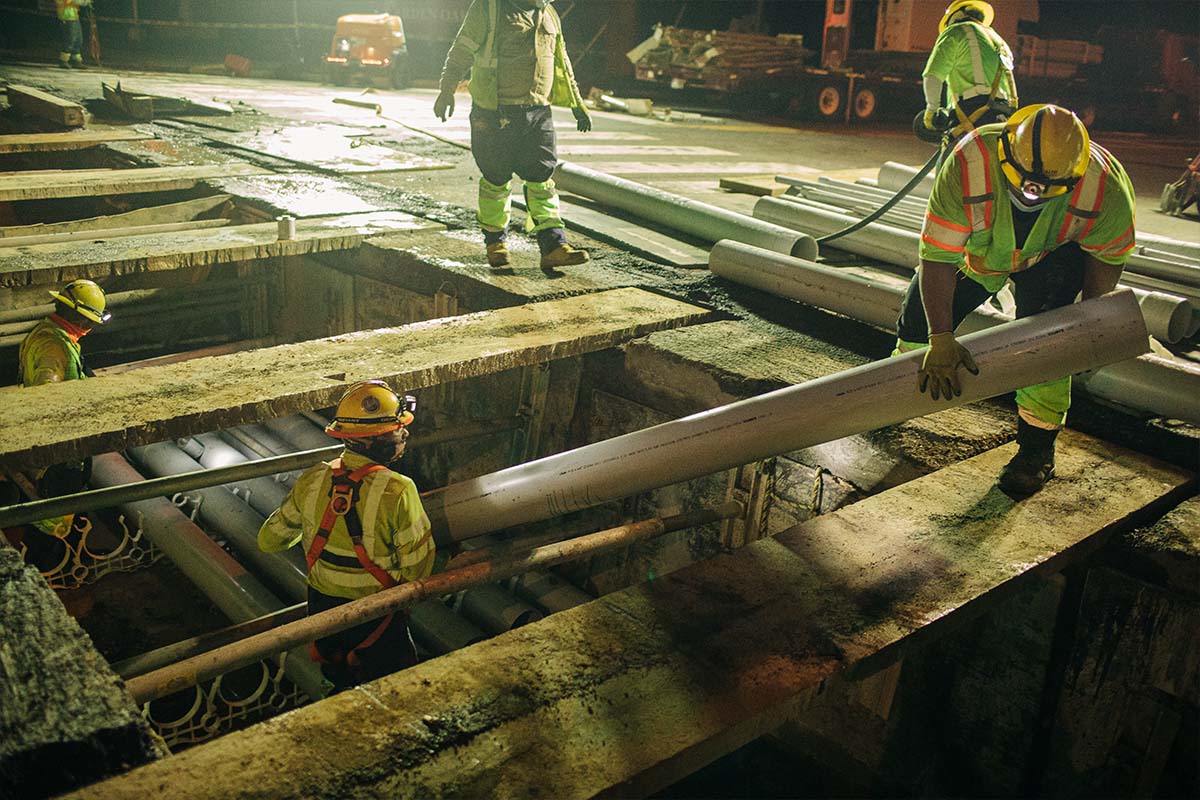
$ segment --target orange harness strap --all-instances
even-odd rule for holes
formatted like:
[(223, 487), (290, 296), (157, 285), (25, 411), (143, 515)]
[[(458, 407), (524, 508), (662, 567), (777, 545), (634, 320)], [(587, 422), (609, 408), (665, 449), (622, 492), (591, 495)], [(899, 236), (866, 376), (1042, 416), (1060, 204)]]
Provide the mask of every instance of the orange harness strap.
[[(362, 524), (356, 508), (361, 484), (367, 475), (387, 468), (378, 464), (369, 464), (351, 472), (345, 469), (340, 458), (332, 462), (332, 482), (329, 501), (316, 534), (305, 557), (310, 571), (322, 555), (337, 519), (341, 518), (345, 522), (359, 564), (386, 589), (397, 585), (394, 578), (371, 560), (366, 551), (362, 539)], [(367, 649), (376, 643), (392, 622), (395, 613), (388, 613), (365, 639), (345, 655), (346, 662), (351, 665), (359, 664), (358, 651)], [(314, 660), (321, 661), (314, 642), (312, 650)]]

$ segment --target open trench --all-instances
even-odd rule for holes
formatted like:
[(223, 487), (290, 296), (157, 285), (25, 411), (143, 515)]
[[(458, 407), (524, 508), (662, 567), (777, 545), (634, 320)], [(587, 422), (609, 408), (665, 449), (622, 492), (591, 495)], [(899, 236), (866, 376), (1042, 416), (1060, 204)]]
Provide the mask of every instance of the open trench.
[[(113, 305), (114, 321), (85, 339), (86, 364), (96, 373), (150, 388), (103, 410), (110, 419), (164, 419), (159, 432), (142, 430), (116, 452), (95, 434), (93, 489), (237, 465), (332, 446), (321, 430), (333, 388), (288, 401), (268, 387), (243, 407), (217, 402), (174, 423), (172, 407), (239, 357), (270, 381), (299, 347), (332, 341), (324, 364), (331, 387), (363, 367), (334, 357), (361, 332), (397, 328), (373, 364), (404, 362), (405, 326), (595, 295), (630, 286), (689, 306), (677, 319), (643, 331), (632, 322), (595, 344), (556, 344), (543, 356), (475, 370), (455, 366), (477, 357), (470, 341), (412, 388), (420, 401), (412, 442), (400, 469), (427, 492), (883, 358), (891, 336), (852, 320), (722, 281), (705, 271), (674, 269), (595, 242), (588, 270), (549, 278), (534, 270), (495, 275), (481, 265), (470, 212), (423, 195), (318, 173), (268, 173), (203, 177), (186, 188), (0, 202), (2, 238), (22, 237), (3, 266), (5, 305), (0, 314), (0, 371), (13, 383), (18, 342), (46, 312), (45, 290), (76, 276), (100, 279)], [(688, 591), (693, 570), (857, 503), (987, 454), (1011, 438), (1013, 423), (1003, 402), (985, 401), (497, 531), (465, 545), (495, 547), (511, 541), (566, 539), (636, 521), (739, 503), (740, 513), (622, 548), (423, 601), (411, 609), (411, 626), (425, 666), (489, 640), (500, 649), (516, 629), (545, 630), (554, 616), (575, 610), (559, 626), (570, 632), (598, 597), (618, 608), (631, 591)], [(6, 528), (9, 541), (44, 578), (117, 675), (129, 680), (299, 615), (304, 596), (303, 557), (296, 549), (282, 556), (258, 553), (254, 535), (299, 474), (294, 468), (84, 510), (61, 540), (24, 525)], [(987, 685), (980, 653), (1026, 635), (1037, 641), (1039, 676), (1007, 686), (1024, 706), (1022, 721), (994, 732), (989, 745), (1003, 751), (1020, 726), (1055, 719), (1052, 673), (1078, 644), (1072, 631), (1046, 626), (994, 634), (1006, 613), (1062, 615), (1074, 588), (1038, 583), (958, 637), (945, 637), (929, 651), (908, 650), (903, 682), (896, 653), (843, 679), (824, 672), (801, 704), (753, 729), (777, 737), (736, 736), (686, 759), (643, 783), (624, 775), (629, 792), (691, 796), (708, 780), (700, 769), (731, 752), (731, 774), (754, 773), (757, 790), (799, 796), (893, 790), (919, 779), (899, 768), (905, 726), (927, 725), (940, 664), (956, 663), (955, 693)], [(299, 647), (146, 701), (139, 711), (170, 752), (178, 753), (319, 700), (318, 669)], [(1196, 454), (1194, 432), (1183, 425), (1129, 418), (1083, 398), (1077, 427), (1184, 467), (1143, 467), (1173, 487), (1120, 515), (1126, 530), (1149, 524), (1178, 505)], [(208, 166), (229, 165), (229, 152), (178, 126), (152, 141), (61, 153), (0, 155), (0, 172), (152, 168), (200, 153)], [(493, 707), (483, 717), (430, 724), (438, 757), (511, 720), (516, 710)], [(1183, 713), (1160, 761), (1173, 764), (1195, 743), (1188, 690), (1182, 690)], [(978, 766), (998, 786), (1018, 787), (1038, 767), (1026, 752), (1018, 769)], [(465, 773), (461, 784), (415, 784), (417, 795), (473, 795), (491, 786)], [(29, 460), (26, 477), (76, 445), (67, 434)], [(337, 190), (357, 205), (304, 212), (316, 195)], [(125, 226), (155, 226), (135, 246), (103, 232)], [(275, 216), (297, 215), (298, 241), (277, 239)], [(782, 775), (794, 759), (820, 771), (810, 784)], [(339, 797), (352, 782), (309, 787), (313, 794)], [(987, 714), (977, 701), (959, 720), (979, 724)], [(419, 769), (415, 754), (379, 769)], [(594, 784), (563, 784), (564, 795), (590, 794)], [(857, 628), (877, 619), (866, 595)], [(48, 792), (78, 787), (69, 779), (44, 783)], [(742, 629), (745, 640), (727, 646), (753, 650), (756, 634)], [(664, 680), (645, 655), (647, 685)], [(205, 230), (228, 239), (192, 246)], [(228, 372), (231, 396), (247, 376)], [(721, 597), (720, 585), (704, 583), (707, 598)], [(1063, 525), (1088, 528), (1066, 510)], [(518, 242), (517, 256), (531, 257), (532, 245)], [(122, 771), (108, 764), (93, 777)], [(854, 777), (867, 763), (872, 779)]]

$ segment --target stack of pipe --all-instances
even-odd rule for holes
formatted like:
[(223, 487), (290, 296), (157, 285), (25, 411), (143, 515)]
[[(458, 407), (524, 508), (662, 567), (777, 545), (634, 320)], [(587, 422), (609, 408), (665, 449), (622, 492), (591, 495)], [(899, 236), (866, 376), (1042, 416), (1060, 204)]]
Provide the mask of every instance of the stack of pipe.
[[(906, 284), (892, 276), (867, 277), (859, 272), (826, 266), (734, 242), (720, 242), (712, 249), (709, 266), (713, 273), (733, 281), (841, 314), (889, 331), (894, 330)], [(1083, 383), (1090, 394), (1123, 406), (1200, 425), (1200, 370), (1193, 364), (1152, 355), (1142, 356), (1113, 364), (1084, 377)], [(961, 326), (960, 332), (979, 331), (1008, 321), (1006, 316), (985, 304), (969, 316)]]

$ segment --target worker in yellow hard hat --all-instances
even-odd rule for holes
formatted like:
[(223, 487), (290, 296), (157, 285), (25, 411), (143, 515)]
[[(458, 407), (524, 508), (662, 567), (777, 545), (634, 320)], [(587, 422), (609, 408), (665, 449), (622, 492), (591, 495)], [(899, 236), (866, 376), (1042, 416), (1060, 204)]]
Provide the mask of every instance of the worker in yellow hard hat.
[[(1135, 195), (1131, 181), (1116, 157), (1090, 139), (1084, 124), (1068, 109), (1052, 105), (1033, 105), (1017, 110), (1007, 122), (983, 126), (965, 135), (938, 170), (928, 204), (919, 248), (920, 266), (904, 300), (898, 324), (898, 352), (929, 346), (918, 376), (920, 388), (936, 399), (961, 394), (961, 370), (979, 373), (969, 351), (955, 340), (954, 330), (969, 313), (1012, 281), (1018, 319), (1070, 304), (1080, 292), (1085, 300), (1113, 290), (1135, 245)], [(1070, 404), (1070, 375), (1016, 391), (1019, 451), (998, 476), (1001, 489), (1016, 497), (1037, 491), (1054, 473), (1054, 445)]]
[[(111, 317), (104, 291), (94, 281), (81, 279), (70, 282), (60, 290), (49, 292), (54, 301), (54, 311), (35, 326), (21, 343), (18, 355), (18, 374), (20, 384), (27, 387), (86, 378), (80, 342), (95, 326), (107, 323)], [(37, 475), (36, 487), (40, 498), (56, 497), (81, 491), (87, 484), (91, 471), (91, 458), (52, 465)], [(40, 521), (33, 525), (42, 532), (61, 538), (69, 535), (75, 515), (64, 516)]]
[[(308, 566), (308, 614), (316, 614), (401, 583), (427, 577), (432, 571), (436, 551), (429, 523), (413, 480), (387, 467), (404, 455), (409, 425), (414, 421), (415, 399), (392, 391), (383, 381), (373, 380), (352, 384), (338, 403), (335, 418), (325, 433), (344, 442), (345, 449), (338, 459), (312, 467), (299, 477), (282, 506), (265, 521), (257, 537), (260, 549), (272, 553), (303, 543)], [(415, 664), (417, 657), (404, 613), (394, 613), (321, 639), (313, 644), (313, 659), (319, 662), (332, 693)]]
[(524, 183), (527, 219), (526, 229), (536, 234), (541, 255), (540, 266), (547, 270), (586, 263), (589, 254), (567, 243), (553, 173), (558, 161), (551, 105), (570, 107), (579, 132), (591, 131), (592, 123), (576, 81), (562, 32), (562, 22), (550, 0), (473, 0), (446, 58), (440, 80), (440, 92), (434, 104), (434, 114), (444, 121), (455, 110), (455, 90), (458, 83), (470, 74), (472, 154), (481, 173), (478, 196), (478, 221), (483, 229), (488, 265), (498, 269), (511, 264), (506, 242), (511, 203), (511, 179), (515, 173)]
[(977, 126), (1005, 120), (1019, 103), (1013, 72), (1013, 55), (1007, 43), (990, 27), (995, 14), (990, 4), (981, 0), (955, 0), (947, 8), (939, 24), (939, 34), (923, 72), (923, 83), (926, 106), (914, 122), (914, 130), (921, 139), (940, 141), (943, 128), (949, 126), (959, 135)]

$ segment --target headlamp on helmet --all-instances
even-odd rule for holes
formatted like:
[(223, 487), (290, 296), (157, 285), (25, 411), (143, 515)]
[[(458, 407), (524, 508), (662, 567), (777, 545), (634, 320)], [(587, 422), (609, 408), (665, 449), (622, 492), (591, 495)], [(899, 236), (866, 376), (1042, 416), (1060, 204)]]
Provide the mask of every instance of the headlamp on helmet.
[(1044, 200), (1064, 194), (1074, 187), (1086, 172), (1090, 154), (1090, 139), (1082, 123), (1070, 110), (1049, 104), (1038, 104), (1020, 109), (1007, 121), (999, 138), (999, 156), (1001, 169), (1010, 188), (1030, 200)]

